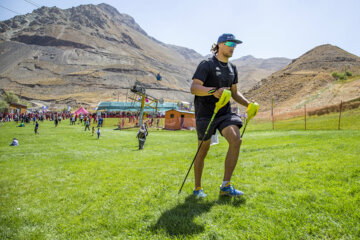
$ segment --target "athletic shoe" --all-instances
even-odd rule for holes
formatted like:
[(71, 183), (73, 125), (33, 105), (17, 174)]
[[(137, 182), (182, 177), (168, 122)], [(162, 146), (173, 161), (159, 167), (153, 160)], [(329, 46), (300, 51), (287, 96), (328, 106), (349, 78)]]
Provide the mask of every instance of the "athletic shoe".
[(202, 188), (198, 190), (194, 190), (193, 193), (193, 195), (199, 198), (204, 198), (208, 195), (204, 193)]
[(222, 187), (220, 184), (220, 195), (225, 196), (233, 196), (235, 197), (240, 196), (244, 194), (243, 192), (235, 189), (229, 181), (225, 186), (226, 187)]

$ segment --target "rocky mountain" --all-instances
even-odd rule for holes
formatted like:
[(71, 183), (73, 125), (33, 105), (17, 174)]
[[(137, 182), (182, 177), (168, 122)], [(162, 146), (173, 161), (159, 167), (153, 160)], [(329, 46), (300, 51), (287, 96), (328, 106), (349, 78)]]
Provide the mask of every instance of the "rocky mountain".
[[(193, 97), (189, 92), (192, 76), (198, 63), (207, 58), (190, 49), (163, 43), (148, 35), (135, 21), (131, 16), (120, 13), (114, 8), (106, 4), (84, 5), (63, 10), (56, 7), (42, 7), (26, 15), (20, 15), (8, 20), (0, 22), (0, 91), (11, 91), (34, 103), (51, 103), (65, 106), (69, 104), (73, 106), (80, 105), (95, 107), (99, 101), (124, 101), (135, 82), (139, 82), (145, 86), (148, 94), (160, 99), (173, 100), (192, 101)], [(331, 72), (348, 70), (358, 75), (359, 58), (331, 45), (324, 45), (311, 50), (289, 64), (291, 60), (284, 58), (258, 59), (250, 55), (231, 61), (237, 66), (239, 74), (239, 88), (242, 93), (249, 89), (247, 96), (262, 103), (263, 109), (269, 109), (272, 96), (281, 105), (295, 107), (313, 99), (330, 99), (317, 95), (325, 96), (324, 88), (337, 90), (339, 85), (335, 85)], [(357, 81), (351, 81), (344, 89), (356, 90)], [(157, 81), (155, 77), (159, 72), (162, 76), (162, 81)]]
[[(249, 56), (244, 56), (237, 59), (230, 59), (231, 62), (236, 65), (238, 72), (238, 89), (243, 93), (249, 90), (259, 82), (273, 73), (281, 69), (289, 64), (293, 60), (286, 58), (280, 58), (280, 57), (265, 59), (260, 58), (256, 58), (251, 55), (247, 55)], [(209, 54), (199, 60), (207, 59), (211, 58), (213, 54)]]
[(166, 45), (171, 48), (181, 55), (187, 60), (191, 62), (192, 64), (196, 64), (196, 65), (200, 62), (205, 59), (202, 55), (198, 53), (194, 50), (183, 47), (172, 45)]
[[(288, 110), (295, 109), (302, 107), (306, 104), (312, 107), (320, 107), (325, 105), (338, 104), (341, 100), (346, 101), (359, 97), (360, 93), (360, 58), (337, 47), (329, 44), (325, 44), (314, 48), (293, 61), (286, 67), (272, 74), (268, 77), (262, 80), (244, 95), (259, 102), (263, 111), (271, 108), (272, 97), (274, 99), (277, 108), (288, 109)], [(343, 75), (347, 71), (350, 75), (347, 80), (336, 79), (331, 75), (335, 72)]]
[[(42, 7), (28, 14), (15, 17), (9, 20), (0, 22), (0, 89), (14, 92), (29, 100), (35, 100), (74, 105), (79, 104), (95, 106), (100, 101), (125, 100), (129, 88), (137, 81), (145, 85), (148, 93), (158, 98), (190, 101), (192, 97), (189, 93), (191, 78), (196, 66), (192, 63), (202, 56), (189, 49), (165, 44), (151, 37), (128, 15), (119, 13), (116, 9), (106, 4), (98, 5), (83, 5), (64, 10), (54, 7)], [(162, 76), (162, 80), (158, 82), (154, 76), (159, 72)]]
[(237, 66), (239, 77), (239, 83), (241, 91), (245, 92), (249, 90), (260, 81), (275, 72), (279, 70), (288, 65), (291, 61), (291, 59), (283, 58), (272, 58), (266, 59), (256, 58), (250, 55), (248, 55), (231, 61)]

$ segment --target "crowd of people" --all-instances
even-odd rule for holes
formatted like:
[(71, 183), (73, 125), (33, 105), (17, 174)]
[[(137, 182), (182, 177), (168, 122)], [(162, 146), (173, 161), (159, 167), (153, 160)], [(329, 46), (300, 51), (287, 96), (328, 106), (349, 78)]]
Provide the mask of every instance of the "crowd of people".
[[(125, 122), (138, 124), (139, 120), (140, 112), (124, 112), (105, 112), (89, 114), (78, 114), (67, 112), (68, 113), (60, 112), (46, 112), (44, 113), (40, 112), (20, 114), (14, 113), (0, 113), (0, 121), (3, 122), (15, 121), (17, 124), (18, 122), (25, 123), (29, 123), (32, 121), (34, 122), (47, 120), (54, 121), (56, 125), (62, 121), (62, 120), (69, 119), (71, 125), (74, 125), (78, 120), (80, 124), (89, 120), (89, 122), (93, 121), (94, 123), (103, 122), (103, 118), (117, 118), (122, 119), (122, 125), (124, 126)], [(164, 118), (165, 116), (159, 113), (150, 114), (144, 113), (144, 118), (149, 118), (151, 126), (154, 122), (154, 119), (157, 119), (156, 123), (158, 123), (160, 118)]]
[[(34, 127), (34, 134), (39, 135), (39, 122), (49, 121), (53, 121), (55, 129), (62, 122), (69, 120), (69, 125), (80, 125), (85, 127), (83, 131), (90, 131), (90, 126), (91, 128), (92, 137), (96, 133), (98, 140), (101, 135), (101, 126), (103, 128), (104, 118), (119, 118), (118, 130), (123, 129), (125, 125), (125, 122), (130, 123), (134, 126), (139, 126), (140, 112), (105, 112), (90, 114), (80, 114), (59, 112), (36, 112), (34, 113), (19, 114), (15, 113), (0, 113), (0, 121), (2, 125), (6, 122), (16, 122), (17, 127), (25, 127), (25, 124), (33, 123)], [(155, 126), (159, 127), (160, 118), (164, 118), (165, 116), (161, 114), (148, 114), (144, 113), (144, 119), (147, 118), (147, 121), (141, 126), (139, 131), (136, 136), (139, 141), (139, 149), (143, 149), (148, 132), (147, 127)], [(14, 138), (10, 146), (19, 146), (18, 140)]]

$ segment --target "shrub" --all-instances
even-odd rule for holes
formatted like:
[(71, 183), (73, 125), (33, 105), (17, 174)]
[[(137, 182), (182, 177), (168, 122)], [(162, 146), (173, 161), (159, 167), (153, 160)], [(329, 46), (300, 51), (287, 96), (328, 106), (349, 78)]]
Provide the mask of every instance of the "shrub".
[(353, 75), (352, 74), (351, 72), (346, 70), (345, 73), (345, 75), (349, 77)]
[(346, 80), (347, 78), (348, 77), (344, 74), (340, 74), (339, 77), (340, 80)]
[[(339, 79), (342, 80), (346, 80), (347, 78), (347, 77), (346, 73), (342, 74), (337, 72), (334, 72), (330, 75), (333, 75), (331, 76), (337, 80)], [(351, 74), (350, 71), (349, 73)]]
[(338, 73), (336, 72), (334, 72), (331, 74), (333, 78), (338, 79)]
[(0, 112), (7, 112), (8, 110), (9, 105), (8, 104), (6, 101), (0, 99)]

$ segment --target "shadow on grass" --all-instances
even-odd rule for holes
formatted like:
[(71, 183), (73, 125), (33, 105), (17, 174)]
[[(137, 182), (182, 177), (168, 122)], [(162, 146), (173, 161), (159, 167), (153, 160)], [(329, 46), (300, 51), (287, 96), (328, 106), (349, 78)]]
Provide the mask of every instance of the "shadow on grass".
[(195, 218), (207, 212), (209, 212), (212, 207), (217, 204), (222, 205), (232, 205), (236, 207), (246, 202), (247, 201), (243, 198), (234, 199), (230, 197), (219, 197), (219, 199), (214, 201), (208, 201), (194, 197), (195, 196), (191, 195), (185, 198), (185, 202), (176, 206), (173, 208), (162, 213), (156, 223), (150, 227), (151, 231), (155, 232), (159, 232), (164, 231), (170, 236), (175, 237), (185, 237), (191, 235), (198, 234), (204, 232), (204, 226), (196, 223), (194, 221)]
[(238, 207), (246, 203), (246, 199), (243, 197), (235, 197), (223, 196), (219, 196), (219, 197), (216, 203), (220, 205), (231, 205), (237, 207)]

